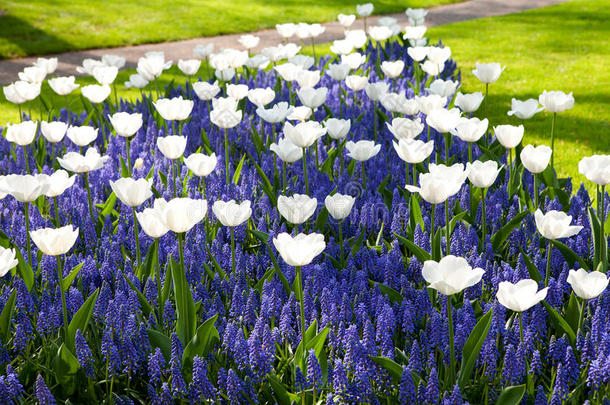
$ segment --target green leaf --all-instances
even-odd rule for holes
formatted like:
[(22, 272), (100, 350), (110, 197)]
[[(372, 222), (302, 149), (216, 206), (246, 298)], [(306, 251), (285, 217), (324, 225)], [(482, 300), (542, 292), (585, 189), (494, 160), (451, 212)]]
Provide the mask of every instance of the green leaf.
[(399, 383), (402, 376), (402, 367), (396, 362), (389, 358), (378, 356), (369, 356), (373, 361), (389, 372), (395, 383)]
[(394, 234), (398, 240), (407, 247), (412, 254), (423, 264), (426, 260), (431, 260), (431, 255), (413, 242), (406, 238), (395, 233)]
[(357, 239), (352, 243), (351, 254), (353, 255), (357, 253), (361, 248), (365, 237), (365, 229), (363, 228), (360, 233)]
[(55, 375), (58, 383), (65, 387), (65, 386), (69, 384), (77, 372), (80, 366), (77, 359), (74, 355), (71, 350), (66, 347), (65, 343), (62, 343), (57, 352), (53, 360), (54, 370), (55, 368)]
[(389, 298), (391, 302), (396, 303), (400, 303), (404, 300), (402, 294), (391, 287), (388, 286), (379, 282), (376, 282), (372, 280), (368, 280), (371, 285), (375, 285), (379, 288), (380, 292)]
[(81, 263), (72, 268), (72, 269), (68, 275), (61, 282), (63, 291), (67, 291), (70, 286), (82, 268), (85, 262), (81, 262)]
[(303, 350), (303, 342), (301, 341), (297, 347), (294, 357), (296, 362), (302, 370), (304, 370), (308, 351), (313, 349), (317, 358), (319, 359), (323, 349), (329, 330), (329, 326), (327, 326), (316, 335), (315, 334), (318, 326), (317, 321), (314, 321), (309, 327), (306, 332), (307, 342), (306, 350)]
[(529, 274), (530, 278), (540, 283), (543, 279), (534, 263), (524, 251), (521, 246), (518, 246)]
[(183, 344), (190, 342), (194, 335), (196, 330), (196, 314), (195, 305), (190, 287), (186, 279), (185, 272), (183, 268), (170, 257), (169, 262), (174, 289), (174, 295), (176, 306), (178, 335)]
[(422, 214), (420, 205), (415, 193), (412, 193), (411, 196), (410, 213), (410, 217), (412, 221), (413, 226), (413, 230), (415, 230), (415, 224), (419, 224), (421, 229), (424, 230), (425, 226)]
[(15, 245), (14, 247), (16, 253), (16, 257), (18, 260), (17, 271), (23, 279), (28, 291), (32, 290), (34, 283), (34, 273), (30, 265), (24, 258), (20, 250)]
[(319, 232), (323, 232), (328, 219), (329, 213), (326, 207), (324, 206), (319, 212), (318, 216), (316, 220), (315, 230)]
[(0, 336), (1, 340), (5, 345), (8, 340), (9, 335), (11, 326), (12, 317), (15, 305), (16, 297), (16, 291), (17, 290), (13, 289), (0, 314)]
[(592, 235), (594, 244), (594, 252), (595, 252), (593, 265), (595, 269), (601, 262), (603, 271), (608, 268), (608, 252), (607, 239), (603, 233), (604, 231), (600, 220), (597, 216), (594, 209), (590, 206), (588, 209), (590, 223), (592, 231)]
[(549, 240), (555, 247), (559, 249), (561, 253), (572, 268), (575, 262), (578, 262), (580, 267), (585, 268), (583, 269), (589, 270), (589, 267), (585, 260), (577, 254), (571, 249), (567, 246), (561, 242), (557, 240)]
[(236, 186), (238, 184), (241, 172), (243, 168), (244, 163), (247, 156), (248, 155), (244, 154), (241, 159), (237, 166), (233, 175), (233, 182)]
[(68, 326), (68, 335), (65, 341), (67, 348), (74, 352), (75, 337), (77, 330), (80, 330), (83, 334), (87, 327), (95, 306), (99, 292), (99, 287), (89, 296), (73, 317)]
[(192, 364), (193, 360), (196, 355), (201, 356), (205, 355), (215, 340), (219, 340), (219, 334), (215, 326), (218, 315), (214, 315), (205, 321), (197, 330), (193, 338), (184, 349), (183, 354), (183, 365), (187, 368)]
[(571, 294), (564, 312), (564, 317), (574, 332), (578, 332), (578, 327), (580, 315), (581, 308), (578, 302), (576, 295), (572, 292)]
[(482, 346), (488, 334), (490, 328), (493, 315), (493, 309), (491, 309), (483, 315), (471, 332), (462, 349), (462, 359), (458, 381), (458, 385), (463, 389), (464, 389), (472, 374)]
[(561, 333), (565, 333), (568, 337), (573, 347), (576, 342), (576, 336), (573, 330), (563, 317), (552, 307), (545, 301), (543, 299), (542, 303), (550, 316), (551, 322), (557, 331)]
[(138, 277), (142, 283), (144, 282), (151, 276), (156, 279), (156, 269), (158, 261), (158, 240), (155, 240), (149, 247), (143, 261), (138, 270)]
[(491, 240), (494, 251), (497, 251), (507, 238), (510, 236), (514, 229), (521, 225), (523, 220), (531, 212), (527, 211), (523, 211), (514, 217), (491, 237)]
[(508, 387), (503, 390), (497, 400), (496, 405), (516, 405), (520, 404), (522, 398), (523, 398), (526, 389), (525, 384), (520, 385)]
[(129, 169), (126, 164), (122, 156), (123, 155), (119, 155), (120, 165), (121, 173), (121, 177), (130, 177), (129, 174)]
[(171, 338), (162, 333), (154, 329), (147, 329), (147, 333), (149, 338), (150, 345), (154, 348), (160, 348), (165, 360), (169, 362), (171, 357)]
[(284, 385), (278, 378), (275, 374), (268, 374), (267, 379), (270, 383), (276, 398), (276, 403), (281, 404), (290, 404), (294, 402), (298, 402), (299, 398), (297, 396), (295, 399), (295, 394), (289, 393)]
[(268, 178), (258, 163), (252, 159), (250, 160), (254, 165), (259, 175), (261, 183), (262, 188), (265, 193), (274, 207), (277, 205), (277, 197), (275, 191), (272, 186)]

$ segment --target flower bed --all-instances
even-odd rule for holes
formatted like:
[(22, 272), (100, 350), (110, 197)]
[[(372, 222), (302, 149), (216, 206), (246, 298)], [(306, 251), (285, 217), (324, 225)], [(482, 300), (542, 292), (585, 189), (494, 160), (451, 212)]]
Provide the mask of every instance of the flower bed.
[[(456, 95), (460, 75), (447, 47), (428, 48), (418, 64), (417, 42), (387, 37), (381, 26), (375, 26), (358, 56), (291, 59), (294, 65), (267, 69), (219, 69), (220, 86), (189, 81), (145, 94), (137, 103), (112, 102), (106, 87), (83, 89), (88, 112), (79, 116), (63, 109), (56, 119), (78, 128), (68, 130), (68, 138), (51, 143), (51, 127), (9, 126), (0, 169), (3, 174), (38, 172), (55, 176), (2, 177), (0, 190), (13, 196), (1, 199), (0, 236), (4, 273), (0, 288), (1, 398), (7, 403), (69, 401), (73, 403), (170, 403), (174, 402), (267, 403), (492, 403), (600, 402), (608, 393), (608, 300), (606, 274), (571, 270), (606, 270), (608, 262), (604, 199), (590, 197), (583, 186), (574, 194), (570, 180), (555, 177), (548, 151), (522, 147), (523, 126), (497, 126), (492, 134), (480, 120), (459, 120), (478, 111), (483, 95)], [(602, 185), (607, 178), (608, 162), (602, 157), (583, 161), (582, 171)], [(166, 63), (160, 55), (150, 55), (139, 67), (135, 82)], [(497, 81), (499, 66), (482, 65), (475, 74), (485, 83)], [(540, 100), (556, 118), (560, 94)], [(523, 121), (538, 105), (532, 108), (513, 104), (513, 113)], [(94, 74), (102, 84), (112, 69)], [(228, 55), (211, 57), (215, 65)], [(269, 110), (270, 102), (287, 104)], [(346, 44), (334, 43), (336, 53)]]

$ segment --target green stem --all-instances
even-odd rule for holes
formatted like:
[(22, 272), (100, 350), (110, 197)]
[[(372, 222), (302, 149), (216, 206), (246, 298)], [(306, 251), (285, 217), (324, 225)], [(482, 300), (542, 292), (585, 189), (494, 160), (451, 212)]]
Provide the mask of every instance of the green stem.
[[(315, 64), (316, 59), (315, 46), (314, 39), (315, 38), (311, 37), (312, 54), (313, 54), (314, 62)], [(315, 404), (315, 401), (314, 402)]]
[(286, 190), (286, 162), (283, 161), (282, 164), (282, 182), (283, 194), (285, 194)]
[(139, 234), (138, 223), (136, 215), (136, 208), (132, 207), (133, 220), (134, 226), (134, 230), (136, 249), (136, 266), (139, 267), (141, 263), (141, 256), (139, 238)]
[(25, 145), (22, 146), (23, 152), (25, 165), (27, 174), (31, 174), (31, 172), (29, 166), (28, 158), (27, 149)]
[(534, 179), (534, 208), (535, 210), (538, 209), (539, 202), (538, 189), (538, 181), (537, 174), (533, 173)]
[(361, 161), (361, 174), (362, 180), (363, 194), (366, 189), (366, 175), (364, 161)]
[(63, 276), (61, 259), (59, 255), (56, 256), (57, 266), (58, 286), (59, 286), (61, 298), (62, 308), (64, 324), (64, 340), (67, 339), (68, 333), (68, 318), (66, 301), (64, 288), (63, 287)]
[(30, 228), (29, 213), (29, 202), (25, 202), (25, 216), (26, 236), (26, 241), (28, 260), (28, 261), (31, 267), (32, 265), (31, 244)]
[(53, 197), (54, 214), (55, 214), (56, 227), (58, 227), (60, 226), (59, 215), (59, 209), (57, 201), (57, 197)]
[(176, 165), (176, 161), (174, 160), (172, 160), (172, 190), (174, 198), (176, 197), (176, 172), (177, 170)]
[(601, 262), (605, 264), (607, 262), (606, 258), (602, 257), (605, 251), (604, 246), (606, 245), (605, 232), (605, 185), (601, 185), (601, 196), (600, 200), (601, 204), (600, 223), (600, 258)]
[(295, 266), (295, 293), (298, 297), (300, 302), (300, 316), (301, 332), (302, 344), (305, 362), (306, 364), (307, 358), (307, 352), (306, 331), (305, 312), (303, 292), (303, 284), (301, 266)]
[(339, 220), (338, 232), (339, 232), (340, 255), (340, 262), (342, 269), (344, 266), (343, 267), (344, 260), (344, 248), (343, 239), (342, 224), (343, 220)]
[(557, 113), (553, 113), (552, 121), (551, 126), (551, 148), (552, 152), (551, 157), (551, 168), (554, 169), (554, 157), (555, 153), (554, 144), (554, 131)]
[(449, 333), (450, 365), (450, 376), (449, 381), (453, 383), (455, 369), (454, 340), (454, 331), (453, 326), (452, 311), (451, 296), (446, 296), (447, 304), (447, 312)]
[(231, 243), (231, 259), (232, 267), (231, 267), (233, 275), (235, 272), (235, 244), (234, 231), (234, 227), (230, 227)]
[(522, 312), (518, 312), (519, 321), (520, 337), (520, 341), (522, 344), (523, 340), (523, 334), (522, 317)]
[(432, 207), (430, 215), (431, 219), (430, 233), (431, 243), (431, 247), (433, 253), (434, 249), (432, 247), (434, 243), (435, 227), (435, 216), (436, 204), (432, 204)]
[(90, 216), (94, 230), (95, 228), (96, 223), (94, 215), (93, 205), (88, 177), (88, 173), (84, 171), (84, 175), (83, 179), (85, 184), (85, 186), (87, 193), (89, 209)]
[(205, 176), (202, 176), (200, 181), (200, 185), (203, 199), (207, 198), (206, 197), (206, 185)]
[(549, 281), (551, 265), (551, 259), (552, 245), (551, 240), (548, 241), (547, 252), (546, 268), (545, 281), (545, 286), (547, 286)]
[(468, 162), (472, 163), (472, 143), (470, 142), (468, 142)]
[(446, 230), (446, 255), (450, 255), (450, 249), (451, 231), (449, 213), (449, 200), (448, 198), (445, 202), (445, 210)]
[(226, 182), (227, 186), (230, 182), (229, 163), (229, 151), (228, 134), (228, 130), (226, 127), (224, 131), (225, 149), (225, 164)]
[(582, 328), (584, 321), (584, 315), (586, 307), (587, 301), (583, 299), (582, 300), (580, 307), (579, 319), (578, 324), (578, 328), (577, 333), (580, 332), (584, 335), (584, 330), (583, 332)]
[(130, 157), (130, 143), (131, 141), (129, 137), (127, 138), (126, 139), (126, 151), (127, 165), (128, 173), (131, 178), (132, 175), (132, 169)]
[(307, 149), (303, 147), (303, 168), (305, 184), (305, 192), (308, 196), (309, 194), (309, 187), (307, 169)]
[(512, 176), (512, 149), (507, 149), (509, 161), (508, 170), (509, 177), (508, 182), (508, 189), (510, 189), (511, 182)]
[(417, 169), (416, 164), (412, 164), (412, 168), (413, 174), (412, 172), (413, 178), (413, 185), (416, 186), (417, 186)]
[(374, 104), (374, 139), (376, 143), (377, 141), (377, 103), (379, 102), (375, 101)]
[(449, 151), (450, 135), (449, 133), (445, 133), (445, 140), (444, 144), (445, 150), (445, 164), (447, 164), (448, 166), (449, 158)]
[(155, 262), (155, 273), (154, 275), (157, 288), (157, 292), (158, 298), (157, 296), (158, 311), (159, 315), (158, 317), (159, 325), (163, 328), (163, 308), (164, 304), (162, 301), (162, 292), (161, 277), (160, 273), (161, 269), (159, 263), (159, 253), (158, 255), (159, 247), (159, 238), (155, 238), (153, 244), (154, 242), (154, 248), (157, 253), (156, 255), (157, 259)]
[(481, 214), (482, 220), (482, 235), (481, 239), (482, 245), (482, 251), (486, 250), (485, 249), (486, 239), (486, 197), (487, 189), (483, 188), (485, 189), (482, 189), (482, 216)]
[[(489, 104), (488, 95), (488, 91), (489, 85), (490, 84), (486, 83), (485, 93), (484, 104), (484, 116), (486, 117), (489, 115), (487, 114), (488, 108), (488, 102)], [(487, 134), (484, 134), (484, 140), (485, 146), (488, 146), (488, 139)]]

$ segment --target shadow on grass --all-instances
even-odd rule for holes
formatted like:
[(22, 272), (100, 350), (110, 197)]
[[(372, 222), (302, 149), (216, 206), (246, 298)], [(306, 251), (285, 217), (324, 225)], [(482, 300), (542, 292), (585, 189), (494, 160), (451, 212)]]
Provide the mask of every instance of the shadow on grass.
[[(0, 15), (0, 38), (9, 44), (9, 50), (13, 55), (18, 54), (45, 54), (54, 53), (73, 48), (72, 44), (33, 25), (28, 21), (5, 12)], [(0, 59), (6, 59), (13, 56), (4, 52), (0, 54)]]

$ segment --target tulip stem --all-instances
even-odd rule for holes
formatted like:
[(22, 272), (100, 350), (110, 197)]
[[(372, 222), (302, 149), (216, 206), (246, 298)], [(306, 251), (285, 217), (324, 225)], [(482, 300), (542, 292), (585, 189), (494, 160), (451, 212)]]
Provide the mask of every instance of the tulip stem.
[(472, 163), (472, 143), (470, 142), (468, 142), (468, 162)]
[(200, 181), (200, 185), (202, 194), (202, 198), (205, 199), (206, 197), (206, 185), (205, 176), (201, 176)]
[(432, 207), (430, 215), (431, 221), (430, 231), (431, 245), (431, 251), (432, 255), (434, 253), (434, 249), (433, 247), (434, 243), (435, 229), (435, 218), (436, 204), (432, 204)]
[(379, 102), (375, 101), (374, 104), (374, 139), (376, 143), (377, 141), (377, 103)]
[(27, 149), (25, 145), (22, 146), (23, 152), (25, 165), (27, 174), (31, 174), (29, 166), (28, 158)]
[(555, 153), (554, 144), (554, 131), (557, 113), (553, 113), (553, 115), (551, 125), (551, 151), (552, 149), (551, 158), (551, 167), (554, 171), (554, 157)]
[(95, 230), (96, 220), (95, 222), (93, 207), (92, 199), (91, 194), (90, 187), (88, 179), (88, 173), (84, 171), (84, 177), (83, 177), (85, 188), (87, 192), (88, 201), (90, 217), (92, 222), (93, 229)]
[(301, 333), (303, 353), (304, 359), (306, 364), (307, 358), (306, 326), (305, 317), (305, 312), (303, 292), (303, 287), (301, 266), (295, 266), (295, 284), (294, 286), (295, 290), (295, 294), (300, 302), (300, 315)]
[(412, 164), (413, 186), (417, 186), (417, 168), (415, 163)]
[(186, 274), (186, 270), (184, 260), (184, 240), (183, 242), (184, 237), (184, 233), (178, 233), (177, 235), (179, 247), (179, 259), (181, 267)]
[(20, 122), (23, 122), (23, 116), (22, 111), (21, 104), (17, 104), (18, 106), (19, 114)]
[(584, 337), (584, 331), (582, 331), (582, 329), (584, 321), (584, 315), (586, 307), (587, 301), (584, 299), (582, 299), (579, 316), (578, 327), (577, 333), (581, 331)]
[(29, 214), (29, 202), (25, 202), (25, 216), (26, 236), (26, 241), (28, 260), (28, 261), (31, 267), (32, 266), (31, 245), (30, 227)]
[(59, 286), (61, 299), (63, 316), (64, 326), (64, 340), (66, 340), (68, 336), (68, 325), (69, 327), (68, 321), (67, 308), (64, 288), (63, 285), (63, 275), (61, 259), (59, 255), (56, 256), (57, 265), (57, 269), (58, 285)]
[[(488, 104), (489, 102), (488, 97), (488, 93), (489, 83), (486, 83), (485, 93), (484, 104), (484, 114), (485, 118), (487, 116), (488, 108)], [(484, 135), (483, 134), (485, 146), (488, 146), (488, 137), (486, 132)]]
[(60, 222), (59, 219), (59, 209), (56, 196), (54, 196), (53, 199), (54, 213), (55, 215), (56, 227), (59, 227)]
[(228, 134), (228, 130), (226, 127), (224, 131), (225, 149), (225, 164), (226, 182), (227, 186), (230, 182), (229, 163), (229, 151)]
[(344, 249), (343, 236), (342, 227), (343, 219), (339, 220), (338, 229), (339, 234), (340, 254), (340, 260), (341, 268), (345, 267), (344, 266)]
[(234, 231), (234, 227), (230, 227), (231, 245), (231, 265), (232, 273), (235, 274), (235, 242)]
[(307, 149), (305, 148), (303, 148), (303, 167), (305, 186), (305, 192), (308, 196), (309, 194), (309, 186), (308, 182), (307, 165)]
[(446, 255), (450, 255), (450, 251), (451, 231), (450, 223), (449, 210), (449, 197), (445, 202), (445, 209), (446, 231)]
[(138, 223), (136, 215), (136, 208), (132, 207), (133, 220), (134, 226), (134, 231), (136, 250), (136, 266), (139, 267), (141, 263), (141, 256), (139, 238), (139, 234)]
[(313, 53), (314, 63), (316, 62), (315, 44), (314, 39), (315, 38), (311, 37), (312, 55)]
[(131, 142), (129, 137), (127, 137), (126, 140), (126, 149), (127, 167), (128, 173), (131, 178), (132, 173), (132, 169), (130, 157), (130, 142)]
[(172, 190), (174, 198), (176, 197), (176, 170), (177, 172), (176, 161), (174, 160), (172, 160)]
[(508, 160), (509, 158), (508, 166), (508, 173), (509, 177), (508, 180), (508, 184), (507, 191), (510, 189), (512, 176), (512, 149), (509, 149), (507, 150), (508, 154)]
[(545, 281), (545, 286), (547, 286), (549, 281), (551, 265), (551, 259), (552, 245), (551, 240), (548, 241), (547, 252), (546, 268)]
[(534, 173), (533, 175), (534, 179), (534, 207), (535, 211), (537, 209), (539, 204), (538, 187), (538, 181), (537, 174)]
[(161, 275), (160, 273), (161, 269), (159, 263), (159, 238), (154, 238), (154, 250), (156, 253), (156, 259), (154, 264), (155, 268), (154, 277), (157, 289), (158, 318), (159, 325), (163, 328), (163, 308), (164, 304), (162, 301), (162, 294)]
[(482, 192), (482, 211), (481, 216), (482, 221), (481, 250), (483, 251), (485, 250), (486, 238), (486, 197), (487, 189), (483, 187)]
[(283, 192), (285, 195), (286, 189), (286, 162), (284, 161), (282, 161), (282, 184)]
[(445, 162), (448, 166), (449, 158), (449, 149), (450, 139), (450, 135), (449, 133), (445, 133), (445, 140), (444, 144), (445, 148)]
[(601, 196), (600, 200), (601, 204), (600, 223), (600, 242), (599, 246), (600, 248), (600, 261), (605, 264), (607, 262), (606, 258), (602, 257), (602, 255), (606, 249), (604, 247), (606, 243), (605, 232), (605, 200), (605, 185), (601, 185)]
[(363, 194), (366, 189), (366, 177), (365, 166), (364, 161), (361, 161), (361, 170), (362, 180)]
[(454, 333), (452, 313), (451, 295), (446, 296), (447, 306), (447, 311), (449, 334), (449, 346), (450, 354), (449, 352), (450, 360), (450, 370), (449, 381), (453, 383), (455, 366), (454, 343)]
[(523, 333), (522, 316), (522, 312), (518, 312), (519, 323), (520, 337), (520, 341), (522, 344), (523, 340)]

